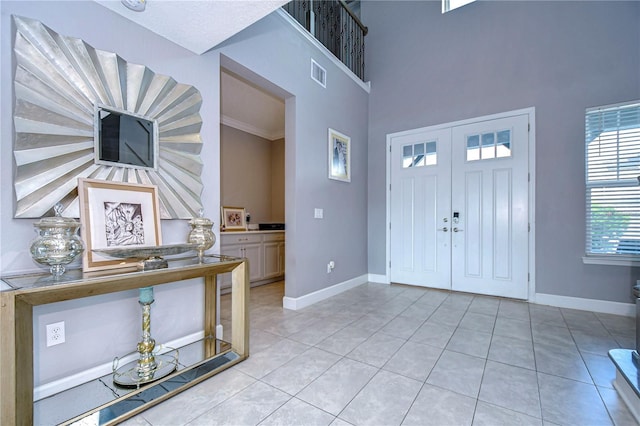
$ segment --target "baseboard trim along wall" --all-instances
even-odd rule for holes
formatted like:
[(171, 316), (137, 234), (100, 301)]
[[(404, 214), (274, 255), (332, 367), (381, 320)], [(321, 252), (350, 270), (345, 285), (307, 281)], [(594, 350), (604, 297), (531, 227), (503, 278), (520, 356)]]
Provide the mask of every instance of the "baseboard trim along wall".
[[(91, 381), (109, 374), (113, 373), (113, 363), (109, 362), (80, 372), (73, 375), (38, 386), (34, 388), (34, 402)], [(167, 350), (158, 350), (159, 353), (167, 352), (173, 348), (179, 348), (195, 342), (204, 338), (204, 332), (200, 331), (187, 336), (182, 337), (166, 343), (162, 345)], [(124, 365), (129, 362), (136, 360), (138, 356), (136, 352), (120, 359), (118, 365)]]
[(555, 295), (548, 294), (536, 293), (534, 303), (542, 305), (547, 305), (556, 307), (590, 311), (594, 312), (635, 317), (636, 308), (634, 304), (581, 298)]
[(390, 284), (390, 282), (387, 277), (386, 275), (378, 274), (368, 274), (368, 280), (369, 282), (385, 284)]
[(297, 298), (285, 297), (283, 299), (283, 305), (284, 309), (297, 310), (304, 308), (320, 301), (321, 301), (368, 282), (369, 274), (366, 274), (334, 285), (308, 294)]

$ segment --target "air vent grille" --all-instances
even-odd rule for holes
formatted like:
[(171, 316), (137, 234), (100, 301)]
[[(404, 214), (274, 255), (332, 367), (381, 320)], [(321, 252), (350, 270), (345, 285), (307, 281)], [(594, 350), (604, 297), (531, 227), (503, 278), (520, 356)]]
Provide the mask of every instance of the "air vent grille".
[(317, 83), (326, 88), (326, 70), (322, 67), (315, 61), (312, 58), (311, 63), (311, 78), (317, 82)]

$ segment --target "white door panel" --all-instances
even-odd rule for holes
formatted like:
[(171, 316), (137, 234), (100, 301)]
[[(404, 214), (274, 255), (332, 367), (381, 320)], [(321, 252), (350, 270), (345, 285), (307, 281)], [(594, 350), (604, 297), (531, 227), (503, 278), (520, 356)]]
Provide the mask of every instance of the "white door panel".
[[(399, 136), (392, 142), (392, 161), (396, 163), (392, 170), (392, 184), (396, 189), (392, 191), (392, 223), (391, 228), (392, 274), (391, 278), (393, 282), (441, 288), (450, 288), (450, 243), (448, 233), (441, 230), (449, 224), (442, 219), (449, 217), (450, 197), (450, 130)], [(411, 150), (411, 155), (407, 155), (407, 150)]]
[(391, 138), (390, 253), (392, 282), (527, 299), (528, 290), (528, 114), (433, 130), (420, 130)]
[[(462, 291), (526, 299), (528, 290), (528, 115), (511, 117), (454, 127), (452, 131), (452, 212), (459, 212), (458, 232), (452, 233), (452, 289)], [(478, 136), (482, 158), (477, 159), (469, 153), (474, 150), (471, 140), (474, 136)], [(499, 133), (505, 136), (505, 147), (495, 143)], [(483, 144), (486, 135), (489, 141), (494, 140), (493, 150)]]

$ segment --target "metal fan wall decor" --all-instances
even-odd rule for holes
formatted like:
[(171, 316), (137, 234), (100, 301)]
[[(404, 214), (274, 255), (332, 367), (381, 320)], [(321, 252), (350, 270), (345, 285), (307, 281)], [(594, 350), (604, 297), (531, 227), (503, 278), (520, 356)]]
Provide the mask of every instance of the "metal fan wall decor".
[[(16, 58), (14, 123), (15, 129), (14, 153), (16, 168), (14, 185), (16, 198), (15, 218), (36, 218), (53, 214), (53, 207), (59, 202), (64, 205), (63, 216), (79, 218), (78, 177), (132, 183), (154, 184), (158, 187), (161, 218), (194, 218), (201, 209), (202, 171), (200, 130), (202, 125), (200, 110), (202, 99), (198, 90), (192, 86), (178, 83), (170, 77), (157, 74), (145, 66), (129, 63), (114, 53), (95, 49), (80, 39), (60, 35), (36, 20), (13, 16), (16, 32), (14, 49)], [(98, 161), (97, 141), (100, 107), (103, 115), (128, 113), (157, 125), (156, 147), (146, 152), (157, 152), (156, 167), (147, 167)]]

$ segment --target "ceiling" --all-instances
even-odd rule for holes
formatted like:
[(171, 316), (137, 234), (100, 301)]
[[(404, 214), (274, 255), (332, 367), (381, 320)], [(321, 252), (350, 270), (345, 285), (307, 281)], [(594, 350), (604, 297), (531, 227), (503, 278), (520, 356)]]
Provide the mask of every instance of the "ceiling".
[(197, 54), (202, 54), (287, 3), (289, 1), (275, 0), (146, 0), (146, 9), (142, 12), (133, 11), (125, 7), (119, 0), (94, 0), (99, 4), (111, 10), (169, 40)]
[[(121, 15), (139, 25), (199, 55), (204, 53), (289, 2), (280, 0), (147, 0), (144, 12), (131, 11), (118, 0), (94, 0), (99, 4)], [(221, 72), (221, 120), (224, 124), (270, 140), (284, 138), (284, 102), (277, 98), (229, 73)]]
[(284, 138), (285, 115), (285, 108), (283, 100), (274, 96), (236, 76), (223, 70), (221, 74), (221, 123), (269, 140), (274, 140)]

